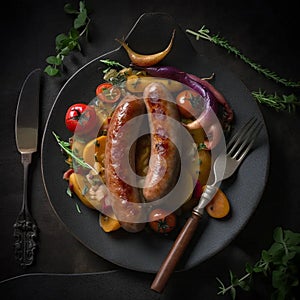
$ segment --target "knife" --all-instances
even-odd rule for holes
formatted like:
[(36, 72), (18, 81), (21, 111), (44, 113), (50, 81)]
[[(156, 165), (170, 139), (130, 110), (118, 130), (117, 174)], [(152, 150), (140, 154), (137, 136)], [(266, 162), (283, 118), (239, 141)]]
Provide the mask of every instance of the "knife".
[(14, 225), (15, 251), (15, 257), (18, 263), (23, 267), (31, 265), (34, 258), (34, 251), (36, 247), (36, 241), (38, 228), (35, 221), (29, 212), (28, 203), (28, 193), (27, 189), (28, 183), (28, 171), (32, 158), (32, 154), (37, 151), (38, 139), (39, 107), (39, 97), (40, 87), (41, 69), (35, 69), (28, 74), (23, 84), (20, 92), (16, 111), (15, 128), (15, 135), (17, 148), (21, 155), (21, 161), (23, 165), (24, 172), (23, 177), (23, 196), (22, 207)]

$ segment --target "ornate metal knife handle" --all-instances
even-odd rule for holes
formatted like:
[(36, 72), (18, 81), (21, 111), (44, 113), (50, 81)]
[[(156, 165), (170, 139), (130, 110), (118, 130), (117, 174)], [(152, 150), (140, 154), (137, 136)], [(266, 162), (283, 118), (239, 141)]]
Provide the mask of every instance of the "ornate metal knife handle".
[(36, 241), (38, 228), (34, 220), (30, 214), (28, 209), (27, 200), (27, 193), (28, 171), (29, 165), (31, 162), (31, 153), (22, 153), (22, 163), (24, 167), (23, 192), (23, 198), (22, 207), (17, 219), (14, 225), (14, 231), (15, 245), (14, 243), (15, 251), (15, 257), (22, 267), (28, 266), (32, 264), (34, 257), (34, 251), (36, 247)]

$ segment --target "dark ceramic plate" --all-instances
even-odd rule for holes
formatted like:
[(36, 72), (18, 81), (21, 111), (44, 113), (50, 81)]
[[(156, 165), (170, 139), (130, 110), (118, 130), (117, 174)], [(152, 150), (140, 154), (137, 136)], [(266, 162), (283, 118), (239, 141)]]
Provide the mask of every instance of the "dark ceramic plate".
[[(105, 233), (100, 229), (98, 221), (98, 212), (87, 208), (76, 198), (73, 202), (66, 194), (66, 183), (62, 178), (62, 174), (67, 168), (58, 146), (52, 134), (52, 130), (64, 139), (68, 139), (70, 135), (64, 124), (64, 116), (68, 107), (76, 101), (88, 102), (93, 99), (95, 88), (102, 79), (99, 59), (107, 58), (118, 61), (125, 65), (130, 64), (124, 49), (119, 48), (93, 60), (80, 69), (68, 80), (59, 93), (53, 106), (47, 122), (43, 137), (42, 150), (42, 171), (45, 187), (51, 204), (58, 217), (72, 234), (89, 249), (105, 259), (117, 265), (134, 270), (153, 273), (157, 271), (176, 237), (177, 231), (167, 237), (158, 235), (146, 230), (142, 232), (133, 234), (120, 230), (109, 234)], [(176, 270), (185, 270), (193, 267), (220, 251), (230, 243), (244, 227), (259, 203), (267, 179), (269, 162), (269, 147), (267, 131), (264, 127), (254, 149), (247, 157), (234, 177), (222, 183), (222, 188), (230, 200), (232, 208), (231, 215), (224, 220), (217, 220), (205, 216), (199, 226), (197, 233)], [(214, 72), (216, 76), (213, 83), (227, 98), (235, 112), (235, 130), (254, 115), (263, 120), (261, 112), (247, 89), (239, 79), (229, 72), (207, 60), (195, 51), (186, 35), (168, 14), (152, 13), (142, 15), (128, 35), (126, 39), (130, 46), (138, 52), (145, 53), (154, 53), (164, 48), (174, 28), (176, 28), (176, 35), (171, 53), (164, 59), (163, 64), (175, 66), (187, 72), (203, 76)], [(76, 209), (74, 201), (80, 206), (81, 214)]]

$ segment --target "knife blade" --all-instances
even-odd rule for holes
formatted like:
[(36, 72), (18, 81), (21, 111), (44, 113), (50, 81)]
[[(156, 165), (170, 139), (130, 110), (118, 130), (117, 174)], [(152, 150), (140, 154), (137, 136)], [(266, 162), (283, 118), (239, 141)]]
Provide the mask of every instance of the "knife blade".
[(39, 97), (40, 87), (41, 69), (36, 69), (29, 73), (24, 82), (20, 91), (16, 113), (15, 130), (17, 147), (20, 153), (33, 153), (37, 151), (38, 135), (39, 109)]
[(32, 158), (32, 154), (37, 151), (38, 141), (39, 106), (40, 83), (41, 75), (41, 69), (35, 69), (28, 74), (21, 88), (16, 111), (15, 126), (15, 135), (17, 148), (21, 155), (21, 161), (23, 165), (24, 172), (23, 177), (23, 198), (21, 210), (14, 224), (15, 250), (15, 257), (18, 263), (23, 267), (31, 265), (34, 257), (34, 251), (36, 247), (37, 227), (36, 223), (29, 211), (28, 204), (27, 190), (28, 182), (28, 171)]

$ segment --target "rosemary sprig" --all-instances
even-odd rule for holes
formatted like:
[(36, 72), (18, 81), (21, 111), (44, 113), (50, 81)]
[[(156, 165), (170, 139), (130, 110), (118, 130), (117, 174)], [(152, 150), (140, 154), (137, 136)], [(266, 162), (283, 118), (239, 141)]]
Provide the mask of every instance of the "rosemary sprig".
[(207, 40), (213, 43), (226, 49), (229, 53), (233, 53), (247, 64), (251, 66), (255, 70), (260, 73), (264, 75), (269, 79), (271, 79), (278, 83), (280, 83), (288, 87), (300, 87), (300, 82), (291, 81), (281, 77), (275, 73), (264, 67), (252, 61), (247, 57), (241, 53), (238, 49), (231, 45), (230, 45), (228, 41), (218, 35), (209, 35), (210, 31), (204, 25), (196, 32), (187, 28), (186, 32), (195, 36), (196, 40), (202, 39)]
[(258, 92), (252, 92), (252, 96), (260, 103), (265, 104), (273, 108), (277, 111), (288, 111), (289, 113), (294, 112), (295, 112), (296, 108), (296, 106), (300, 106), (300, 103), (297, 98), (294, 94), (278, 96), (277, 93), (272, 94), (268, 94), (264, 91), (259, 90)]
[(90, 165), (83, 160), (77, 157), (73, 152), (70, 147), (70, 143), (62, 140), (55, 132), (52, 132), (58, 144), (62, 149), (64, 151), (76, 161), (79, 165), (85, 168), (91, 169), (92, 170), (97, 173), (97, 171)]

